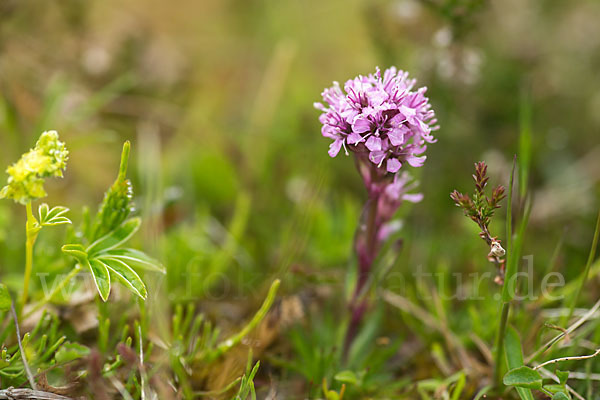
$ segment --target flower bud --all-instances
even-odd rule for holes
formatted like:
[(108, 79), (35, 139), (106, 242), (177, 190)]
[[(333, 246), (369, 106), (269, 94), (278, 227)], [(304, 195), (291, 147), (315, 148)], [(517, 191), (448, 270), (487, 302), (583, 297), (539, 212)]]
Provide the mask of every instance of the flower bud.
[(51, 177), (62, 177), (62, 172), (66, 167), (66, 163), (68, 156), (68, 152), (63, 142), (59, 141), (58, 133), (55, 130), (42, 133), (34, 148), (26, 153), (14, 164), (8, 167), (6, 171), (9, 175), (8, 184), (0, 190), (0, 198), (7, 198), (12, 199), (16, 202), (23, 204), (41, 197), (45, 197), (46, 193), (43, 187), (44, 178)]
[(505, 249), (502, 247), (499, 241), (494, 240), (491, 244), (490, 254), (494, 256), (499, 258), (503, 257), (506, 253)]

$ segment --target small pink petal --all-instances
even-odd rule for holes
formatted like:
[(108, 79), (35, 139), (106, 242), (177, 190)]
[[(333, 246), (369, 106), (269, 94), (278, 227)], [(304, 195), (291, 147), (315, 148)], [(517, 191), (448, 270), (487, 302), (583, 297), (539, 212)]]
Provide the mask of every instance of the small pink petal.
[(382, 145), (380, 137), (370, 136), (367, 140), (365, 144), (368, 149), (373, 152), (382, 150)]
[(372, 104), (376, 106), (380, 105), (385, 101), (387, 100), (389, 96), (384, 90), (376, 88), (370, 91), (369, 92), (369, 99), (371, 103)]
[(399, 113), (397, 114), (389, 120), (390, 125), (396, 127), (401, 126), (402, 123), (406, 122), (406, 117), (401, 113)]
[(426, 159), (426, 156), (423, 156), (419, 157), (412, 155), (410, 155), (406, 157), (406, 160), (411, 166), (416, 167), (422, 167)]
[(423, 121), (422, 120), (418, 120), (419, 127), (424, 135), (426, 135), (430, 133), (431, 131), (431, 129), (429, 125)]
[(349, 134), (347, 138), (347, 143), (350, 144), (350, 145), (359, 143), (363, 141), (364, 140), (362, 136), (359, 133), (353, 132)]
[(368, 119), (364, 118), (357, 118), (354, 122), (352, 126), (353, 131), (359, 133), (363, 133), (371, 130), (371, 123)]
[(322, 136), (329, 138), (335, 139), (338, 135), (337, 134), (337, 130), (333, 127), (330, 125), (323, 125), (322, 130), (321, 128), (322, 134)]
[(395, 128), (390, 131), (387, 134), (391, 144), (394, 146), (398, 146), (406, 144), (405, 143), (405, 130), (401, 128)]
[(387, 171), (391, 173), (395, 173), (400, 169), (402, 164), (401, 163), (398, 159), (394, 158), (390, 158), (387, 162)]
[(369, 158), (371, 162), (378, 165), (381, 163), (385, 156), (385, 152), (381, 151), (374, 151), (369, 154)]
[(327, 109), (323, 104), (319, 102), (314, 102), (316, 103), (313, 103), (314, 108), (316, 108), (318, 110), (325, 112), (327, 111)]
[(346, 108), (348, 109), (344, 109), (340, 114), (343, 119), (349, 122), (353, 120), (359, 113), (356, 109), (352, 108)]
[(415, 194), (405, 194), (402, 196), (403, 200), (414, 203), (416, 203), (420, 202), (423, 198), (424, 197), (422, 193), (419, 193)]
[(343, 143), (343, 139), (337, 139), (332, 143), (330, 144), (328, 153), (330, 156), (331, 157), (335, 157), (339, 152), (341, 148)]
[(399, 108), (400, 113), (402, 114), (407, 118), (412, 117), (416, 115), (416, 110), (403, 105)]

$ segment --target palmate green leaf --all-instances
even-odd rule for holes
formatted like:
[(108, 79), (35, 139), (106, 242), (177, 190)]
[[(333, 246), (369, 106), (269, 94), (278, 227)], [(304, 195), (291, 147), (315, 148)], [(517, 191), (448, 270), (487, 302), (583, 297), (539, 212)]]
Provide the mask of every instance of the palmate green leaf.
[(542, 378), (539, 372), (527, 366), (522, 366), (511, 370), (504, 376), (503, 381), (505, 385), (510, 386), (514, 386), (523, 388), (536, 389), (542, 389)]
[(39, 216), (39, 224), (42, 226), (52, 226), (64, 224), (72, 224), (71, 220), (64, 216), (69, 210), (68, 208), (60, 206), (53, 207), (51, 210), (45, 202), (39, 206), (38, 210)]
[(62, 247), (63, 252), (75, 258), (82, 267), (87, 267), (91, 272), (94, 282), (103, 301), (107, 301), (110, 291), (110, 275), (106, 266), (101, 262), (90, 257), (81, 244), (69, 244)]
[(107, 258), (106, 257), (119, 260), (133, 267), (137, 267), (146, 270), (164, 273), (166, 273), (165, 267), (157, 260), (149, 256), (143, 252), (135, 249), (123, 248), (125, 249), (112, 249), (98, 253), (97, 257), (100, 258)]
[(134, 293), (145, 300), (147, 296), (147, 290), (144, 283), (137, 273), (127, 264), (117, 259), (105, 257), (99, 257), (94, 259), (104, 264), (114, 275)]
[(566, 394), (562, 392), (558, 392), (552, 396), (552, 400), (571, 400), (571, 398)]
[(87, 260), (87, 264), (92, 274), (94, 282), (103, 301), (107, 302), (110, 292), (110, 284), (111, 284), (109, 271), (105, 264), (95, 259), (90, 259), (92, 260)]
[[(110, 275), (112, 274), (135, 294), (143, 299), (147, 299), (147, 290), (143, 281), (133, 267), (137, 266), (149, 270), (158, 271), (164, 273), (165, 269), (159, 262), (140, 251), (132, 249), (110, 249), (93, 254), (89, 254), (83, 246), (79, 244), (69, 244), (62, 247), (63, 252), (72, 256), (77, 259), (78, 263), (89, 268), (94, 279), (95, 284), (102, 299), (107, 301), (110, 291)], [(115, 240), (111, 239), (111, 243), (115, 243)], [(138, 228), (135, 225), (133, 232)]]
[(89, 255), (93, 255), (102, 251), (110, 250), (115, 248), (122, 244), (132, 237), (139, 228), (142, 220), (138, 217), (135, 217), (127, 220), (115, 229), (97, 240), (89, 246), (86, 250)]
[(87, 267), (90, 271), (98, 291), (103, 301), (107, 301), (110, 291), (110, 276), (108, 270), (104, 264), (93, 259), (90, 260), (86, 251), (81, 244), (69, 244), (62, 247), (63, 252), (75, 258), (82, 267)]

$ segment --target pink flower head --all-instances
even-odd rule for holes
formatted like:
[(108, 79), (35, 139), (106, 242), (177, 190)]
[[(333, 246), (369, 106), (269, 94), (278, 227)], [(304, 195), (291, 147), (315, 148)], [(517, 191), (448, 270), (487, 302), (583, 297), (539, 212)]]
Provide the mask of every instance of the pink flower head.
[(330, 146), (329, 155), (334, 158), (343, 147), (347, 155), (348, 150), (366, 152), (371, 162), (391, 173), (396, 173), (405, 162), (414, 167), (422, 166), (426, 158), (423, 154), (426, 150), (426, 143), (432, 143), (436, 141), (432, 135), (432, 131), (437, 129), (435, 115), (425, 95), (426, 87), (413, 90), (416, 81), (408, 78), (408, 73), (392, 67), (385, 71), (382, 77), (378, 67), (376, 73), (357, 77), (346, 82), (343, 90), (336, 81), (331, 88), (323, 90), (322, 97), (327, 106), (321, 103), (315, 103), (315, 107), (323, 112), (318, 120), (323, 124), (322, 135), (333, 140)]

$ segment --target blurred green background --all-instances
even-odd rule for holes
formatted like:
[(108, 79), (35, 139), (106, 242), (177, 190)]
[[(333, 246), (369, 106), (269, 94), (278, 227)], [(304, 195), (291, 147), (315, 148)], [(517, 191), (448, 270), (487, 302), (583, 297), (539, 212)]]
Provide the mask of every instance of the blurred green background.
[[(433, 272), (491, 271), (484, 243), (476, 238), (476, 229), (449, 200), (450, 190), (470, 191), (473, 163), (484, 159), (489, 165), (492, 183), (507, 183), (513, 156), (518, 150), (519, 132), (530, 129), (533, 138), (529, 190), (535, 203), (523, 254), (534, 254), (534, 268), (545, 271), (558, 240), (565, 236), (558, 267), (568, 279), (577, 276), (585, 263), (598, 207), (600, 168), (600, 5), (599, 1), (513, 0), (500, 1), (454, 0), (327, 0), (323, 1), (159, 0), (1, 0), (0, 11), (0, 165), (9, 165), (28, 149), (43, 130), (57, 129), (71, 152), (65, 179), (48, 182), (49, 204), (69, 204), (77, 221), (82, 205), (96, 205), (115, 176), (122, 140), (132, 140), (132, 175), (139, 213), (145, 217), (144, 232), (137, 238), (146, 250), (163, 259), (168, 268), (167, 285), (172, 302), (194, 299), (222, 300), (250, 296), (258, 300), (274, 276), (281, 277), (287, 294), (312, 286), (329, 288), (340, 296), (351, 256), (352, 239), (366, 195), (350, 157), (330, 159), (313, 104), (332, 81), (341, 81), (393, 65), (410, 72), (425, 87), (439, 121), (438, 142), (429, 147), (427, 164), (417, 171), (425, 201), (404, 207), (403, 252), (393, 271), (406, 275), (418, 266)], [(17, 281), (21, 275), (23, 231), (24, 218), (19, 208), (3, 201), (0, 205), (0, 273)], [(505, 237), (501, 218), (491, 226), (496, 236)], [(59, 252), (48, 244), (36, 252)], [(589, 300), (600, 287), (594, 281)]]

